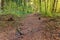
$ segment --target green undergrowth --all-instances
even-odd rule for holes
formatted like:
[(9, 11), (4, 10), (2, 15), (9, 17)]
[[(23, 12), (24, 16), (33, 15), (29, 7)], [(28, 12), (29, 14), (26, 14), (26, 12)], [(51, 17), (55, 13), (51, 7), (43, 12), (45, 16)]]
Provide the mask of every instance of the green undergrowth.
[(55, 18), (60, 18), (60, 13), (52, 13), (47, 11), (47, 13), (43, 12), (41, 12), (42, 16), (46, 17)]

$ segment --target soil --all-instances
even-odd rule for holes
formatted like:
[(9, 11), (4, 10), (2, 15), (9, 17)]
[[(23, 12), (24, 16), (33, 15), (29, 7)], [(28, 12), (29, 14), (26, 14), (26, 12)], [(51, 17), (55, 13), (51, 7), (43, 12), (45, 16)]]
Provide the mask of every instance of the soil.
[[(0, 27), (0, 29), (1, 31), (0, 31), (0, 40), (60, 40), (60, 19), (56, 19), (57, 18), (43, 17), (43, 16), (41, 16), (40, 14), (30, 14), (30, 15), (28, 15), (24, 20), (21, 20), (21, 21), (4, 21), (3, 23), (5, 24), (6, 27), (3, 28), (3, 27)], [(2, 21), (1, 21), (2, 22)], [(1, 24), (1, 23), (0, 24)]]

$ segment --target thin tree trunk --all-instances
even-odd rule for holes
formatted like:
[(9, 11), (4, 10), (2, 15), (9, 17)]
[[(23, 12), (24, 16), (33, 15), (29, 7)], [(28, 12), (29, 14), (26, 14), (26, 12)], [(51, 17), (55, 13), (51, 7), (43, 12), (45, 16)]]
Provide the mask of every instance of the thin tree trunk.
[(50, 0), (47, 0), (47, 9), (48, 11), (48, 7), (49, 3), (48, 5), (49, 1)]
[(45, 1), (45, 15), (47, 12), (47, 5), (46, 0)]
[(4, 7), (4, 0), (1, 0), (1, 8), (3, 11)]
[(56, 0), (56, 3), (55, 11), (56, 13), (57, 9), (58, 0)]
[(41, 11), (41, 0), (39, 0), (40, 4), (40, 13)]
[(53, 1), (52, 10), (52, 14), (54, 12), (55, 8), (55, 2), (56, 0)]

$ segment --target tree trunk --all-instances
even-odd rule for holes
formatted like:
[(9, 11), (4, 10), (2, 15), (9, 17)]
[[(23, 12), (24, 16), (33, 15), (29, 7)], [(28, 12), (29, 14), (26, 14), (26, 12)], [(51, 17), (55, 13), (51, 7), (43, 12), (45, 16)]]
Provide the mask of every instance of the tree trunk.
[(47, 12), (47, 4), (46, 0), (45, 1), (45, 15)]
[(55, 11), (56, 13), (57, 9), (58, 0), (56, 0), (56, 6), (54, 11)]
[(52, 14), (54, 12), (55, 8), (55, 2), (56, 0), (53, 1), (52, 10)]
[(41, 11), (41, 0), (39, 0), (40, 4), (40, 13)]
[(3, 11), (4, 7), (4, 0), (1, 0), (1, 8)]

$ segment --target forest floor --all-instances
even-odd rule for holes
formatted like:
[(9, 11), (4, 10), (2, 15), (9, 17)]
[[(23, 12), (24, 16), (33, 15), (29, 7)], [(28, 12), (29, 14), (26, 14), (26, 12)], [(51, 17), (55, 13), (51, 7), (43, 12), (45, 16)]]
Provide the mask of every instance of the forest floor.
[(44, 17), (39, 14), (31, 14), (27, 16), (24, 20), (18, 21), (13, 21), (15, 20), (11, 21), (0, 21), (0, 40), (60, 40), (60, 18), (54, 18)]

